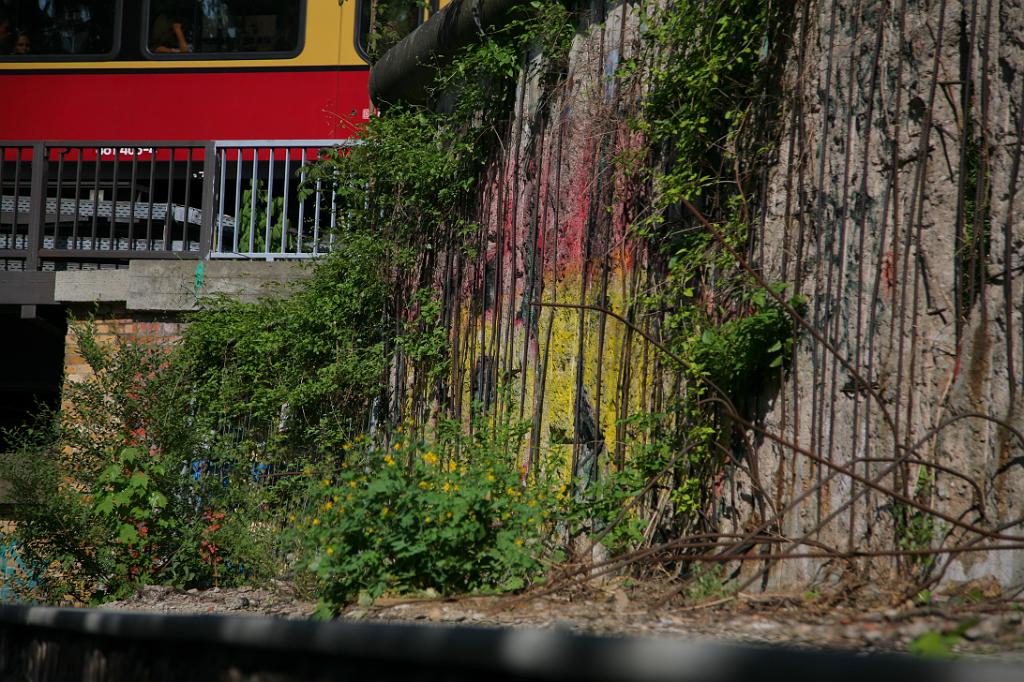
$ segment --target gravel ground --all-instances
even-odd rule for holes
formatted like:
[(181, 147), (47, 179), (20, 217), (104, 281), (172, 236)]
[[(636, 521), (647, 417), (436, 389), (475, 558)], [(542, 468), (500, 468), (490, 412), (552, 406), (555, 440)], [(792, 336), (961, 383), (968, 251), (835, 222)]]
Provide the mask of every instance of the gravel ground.
[[(646, 636), (869, 651), (907, 652), (912, 641), (929, 633), (950, 633), (959, 627), (967, 629), (952, 650), (965, 655), (981, 655), (1024, 662), (1024, 611), (1018, 603), (991, 600), (980, 604), (950, 598), (938, 606), (891, 608), (884, 595), (845, 597), (842, 603), (810, 595), (735, 595), (713, 599), (694, 606), (664, 605), (656, 587), (636, 588), (625, 581), (611, 580), (602, 585), (538, 596), (470, 596), (459, 598), (381, 599), (370, 606), (351, 606), (339, 616), (344, 620), (370, 620), (500, 627), (558, 628), (594, 634)], [(316, 604), (300, 597), (289, 583), (276, 582), (264, 587), (180, 591), (170, 587), (146, 586), (130, 599), (109, 603), (101, 608), (170, 613), (224, 613), (266, 615), (288, 618), (309, 618)]]

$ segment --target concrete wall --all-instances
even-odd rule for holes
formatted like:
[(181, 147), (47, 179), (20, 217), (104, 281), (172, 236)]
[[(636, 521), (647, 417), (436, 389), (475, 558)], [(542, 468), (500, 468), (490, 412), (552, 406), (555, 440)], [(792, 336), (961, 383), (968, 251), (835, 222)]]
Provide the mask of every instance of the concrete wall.
[[(724, 439), (738, 445), (715, 487), (705, 519), (721, 532), (765, 531), (793, 541), (771, 551), (912, 551), (1020, 541), (1024, 451), (1021, 411), (1024, 226), (1016, 214), (1024, 98), (1024, 9), (1018, 1), (893, 3), (840, 0), (797, 3), (785, 62), (774, 159), (764, 171), (762, 196), (754, 197), (753, 238), (745, 257), (767, 280), (787, 282), (810, 302), (792, 372), (748, 400), (756, 429)], [(532, 417), (532, 444), (548, 442), (566, 465), (593, 457), (601, 470), (622, 454), (631, 434), (621, 419), (637, 411), (657, 411), (672, 391), (685, 390), (640, 330), (656, 339), (662, 334), (659, 314), (634, 319), (636, 297), (657, 284), (661, 263), (655, 249), (629, 233), (650, 191), (612, 160), (642, 146), (627, 122), (641, 96), (611, 76), (619, 62), (641, 48), (636, 7), (592, 2), (592, 14), (574, 42), (567, 76), (552, 89), (532, 74), (524, 80), (509, 145), (483, 178), (478, 210), (484, 230), (476, 261), (438, 269), (437, 288), (458, 291), (465, 308), (449, 325), (460, 359), (452, 379), (454, 403), (482, 397), (487, 381), (509, 383), (515, 393), (511, 417)], [(964, 580), (994, 575), (1003, 585), (1024, 584), (1024, 550), (1008, 549), (939, 556), (786, 561), (771, 570), (767, 588), (854, 577), (862, 583), (897, 576)], [(639, 332), (594, 311), (531, 307), (533, 301), (607, 308), (638, 324)]]

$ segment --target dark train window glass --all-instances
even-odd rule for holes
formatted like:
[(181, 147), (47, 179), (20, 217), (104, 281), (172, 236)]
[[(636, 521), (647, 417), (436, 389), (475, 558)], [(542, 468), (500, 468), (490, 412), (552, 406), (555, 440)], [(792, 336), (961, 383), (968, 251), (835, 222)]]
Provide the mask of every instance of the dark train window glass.
[(417, 27), (421, 23), (424, 12), (424, 1), (418, 0), (359, 0), (359, 26), (357, 36), (357, 46), (362, 53), (372, 61), (376, 61), (382, 54)]
[(76, 55), (103, 55), (112, 53), (118, 18), (118, 3), (111, 0), (0, 0), (0, 56), (26, 57)]
[(294, 53), (298, 51), (302, 35), (301, 0), (151, 0), (146, 21), (147, 30), (146, 44), (152, 54), (282, 53)]

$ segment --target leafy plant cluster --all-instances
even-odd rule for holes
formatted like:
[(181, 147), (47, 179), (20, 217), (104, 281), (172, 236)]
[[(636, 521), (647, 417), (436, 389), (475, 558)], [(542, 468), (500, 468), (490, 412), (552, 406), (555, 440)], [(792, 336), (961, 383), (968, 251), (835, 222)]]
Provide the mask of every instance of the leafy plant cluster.
[[(677, 386), (659, 412), (633, 417), (626, 424), (638, 443), (624, 469), (608, 477), (608, 487), (618, 486), (620, 500), (642, 494), (647, 498), (634, 514), (645, 519), (648, 542), (653, 531), (669, 537), (702, 527), (708, 531), (713, 483), (730, 454), (727, 404), (744, 413), (751, 397), (771, 386), (788, 366), (795, 345), (794, 325), (778, 298), (799, 309), (804, 300), (787, 292), (783, 284), (770, 284), (767, 290), (742, 267), (736, 256), (749, 252), (751, 211), (746, 198), (756, 192), (757, 169), (767, 161), (766, 96), (789, 10), (779, 3), (748, 0), (686, 0), (670, 3), (649, 3), (645, 8), (643, 49), (620, 69), (622, 79), (637, 81), (642, 97), (632, 125), (643, 136), (644, 148), (619, 158), (620, 171), (641, 174), (651, 192), (632, 229), (635, 236), (648, 244), (651, 257), (662, 265), (661, 275), (636, 302), (647, 314), (661, 317), (668, 347), (680, 362)], [(636, 523), (623, 539), (636, 543)]]
[(209, 461), (209, 450), (195, 437), (195, 423), (189, 416), (190, 390), (173, 369), (174, 355), (166, 348), (133, 342), (99, 343), (93, 325), (72, 326), (80, 352), (93, 370), (91, 378), (66, 383), (62, 413), (41, 416), (37, 425), (22, 432), (22, 451), (0, 457), (0, 478), (11, 483), (11, 495), (21, 514), (12, 535), (41, 584), (40, 589), (50, 600), (81, 602), (97, 598), (122, 596), (139, 583), (161, 582), (180, 585), (230, 583), (243, 578), (242, 570), (227, 571), (225, 558), (251, 574), (264, 570), (264, 539), (248, 525), (260, 496), (226, 483), (238, 473), (225, 470), (220, 477), (191, 477), (193, 464)]
[[(766, 137), (766, 131), (754, 131), (754, 106), (762, 97), (772, 73), (771, 48), (779, 43), (788, 11), (778, 4), (741, 0), (689, 0), (652, 8), (646, 38), (652, 66), (643, 72), (651, 85), (634, 125), (644, 133), (655, 160), (650, 179), (655, 191), (651, 216), (636, 227), (640, 235), (655, 238), (668, 263), (668, 275), (663, 287), (649, 302), (669, 310), (668, 324), (674, 332), (674, 348), (687, 359), (693, 377), (707, 376), (732, 399), (758, 389), (768, 371), (782, 367), (793, 350), (792, 325), (772, 295), (781, 296), (786, 289), (779, 283), (766, 292), (737, 263), (733, 254), (745, 252), (749, 242), (747, 194), (755, 187), (749, 170), (764, 160), (765, 144), (740, 157), (738, 150)], [(712, 223), (717, 234), (710, 234), (682, 202), (697, 206)], [(626, 66), (627, 73), (642, 67), (638, 59)]]
[(379, 396), (386, 371), (391, 311), (394, 303), (387, 275), (389, 267), (400, 266), (403, 256), (394, 246), (365, 232), (341, 236), (334, 251), (317, 265), (310, 278), (284, 298), (248, 303), (220, 299), (208, 301), (205, 309), (191, 317), (176, 358), (178, 369), (190, 387), (191, 412), (230, 450), (258, 453), (262, 463), (272, 464), (289, 461), (296, 452), (327, 453), (365, 427), (373, 400)]
[(500, 438), (481, 435), (475, 438), (460, 436), (460, 448), (454, 449), (399, 436), (389, 449), (363, 440), (346, 446), (346, 458), (341, 467), (313, 482), (306, 499), (314, 502), (288, 517), (293, 531), (321, 584), (320, 594), (325, 609), (332, 612), (360, 594), (372, 600), (387, 591), (416, 591), (433, 590), (443, 593), (473, 590), (519, 590), (538, 578), (542, 559), (551, 553), (544, 543), (568, 498), (563, 487), (557, 491), (547, 484), (524, 485)]

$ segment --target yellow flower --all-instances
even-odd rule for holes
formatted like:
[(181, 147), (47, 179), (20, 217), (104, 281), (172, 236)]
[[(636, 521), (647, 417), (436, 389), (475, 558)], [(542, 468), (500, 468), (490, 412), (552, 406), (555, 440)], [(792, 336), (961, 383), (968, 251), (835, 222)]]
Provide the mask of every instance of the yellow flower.
[(401, 442), (397, 442), (393, 445), (393, 449), (396, 451), (400, 450), (402, 447), (402, 446)]
[(333, 547), (327, 547), (326, 550), (327, 555), (330, 556), (334, 554), (334, 550)]
[(354, 489), (357, 488), (358, 485), (356, 481), (355, 480), (351, 480), (349, 483), (349, 487)]
[(324, 510), (328, 510), (332, 509), (334, 505), (332, 501), (328, 500), (324, 505)]
[(448, 519), (451, 519), (452, 517), (452, 513), (450, 510), (446, 515)]
[(531, 507), (535, 507), (537, 504), (536, 500), (529, 500), (527, 504)]
[(448, 462), (447, 471), (450, 473), (455, 471), (457, 467), (457, 465), (455, 461), (450, 461)]
[(290, 522), (294, 522), (296, 520), (296, 516), (294, 514), (290, 514), (288, 517), (288, 521)]
[(517, 538), (514, 543), (518, 546), (522, 546), (523, 545), (523, 541), (521, 538)]
[(390, 512), (389, 508), (386, 506), (384, 507), (383, 507), (381, 511), (381, 515), (382, 517), (386, 517), (389, 513)]
[(355, 441), (357, 443), (359, 443), (363, 441), (365, 437), (363, 434), (360, 434), (356, 436)]
[(323, 487), (329, 487), (331, 482), (330, 483), (330, 479), (326, 479), (326, 478), (322, 480)]
[(431, 451), (427, 451), (423, 456), (423, 460), (428, 464), (432, 466), (436, 465), (439, 460), (436, 454)]
[(428, 524), (432, 522), (432, 517), (428, 515), (424, 519), (424, 523)]
[(320, 521), (319, 518), (314, 518), (312, 521), (312, 525), (314, 526), (318, 526), (320, 525)]
[(489, 482), (493, 482), (497, 479), (496, 478), (493, 473), (494, 472), (488, 471), (488, 472), (486, 477)]
[(332, 498), (333, 502), (337, 503), (338, 501), (339, 503), (339, 497), (338, 495), (334, 495)]
[(455, 484), (454, 487), (454, 491), (458, 492), (460, 490), (460, 486), (457, 484)]
[(385, 464), (388, 466), (394, 466), (395, 464), (395, 460), (391, 457), (389, 455), (385, 455), (383, 459), (384, 459)]
[(447, 482), (445, 482), (442, 488), (445, 493), (449, 493), (451, 489), (451, 485)]
[(352, 449), (353, 446), (352, 443), (346, 443), (342, 446), (343, 450), (347, 451)]
[(464, 465), (460, 467), (459, 471), (460, 475), (465, 475), (467, 472), (467, 467)]
[(421, 489), (425, 490), (429, 490), (433, 487), (432, 486), (429, 482), (425, 481), (420, 481), (418, 485)]

